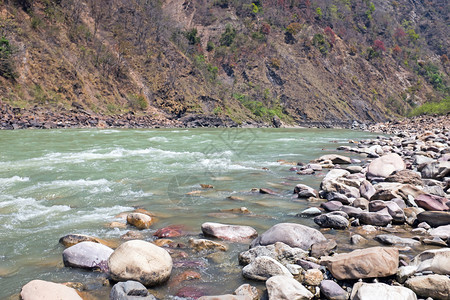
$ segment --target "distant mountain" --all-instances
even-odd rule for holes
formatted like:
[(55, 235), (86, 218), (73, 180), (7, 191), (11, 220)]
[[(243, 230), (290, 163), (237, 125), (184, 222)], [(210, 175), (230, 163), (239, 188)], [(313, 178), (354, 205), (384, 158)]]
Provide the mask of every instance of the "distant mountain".
[(230, 119), (239, 124), (271, 122), (275, 115), (288, 124), (327, 123), (381, 121), (407, 114), (413, 107), (429, 101), (437, 101), (449, 97), (449, 20), (450, 2), (446, 0), (380, 0), (376, 1), (356, 0), (261, 0), (257, 1), (233, 0), (0, 0), (0, 100), (14, 107), (38, 107), (56, 112), (60, 109), (74, 107), (93, 113), (113, 115), (132, 111), (136, 114), (171, 119), (195, 118)]

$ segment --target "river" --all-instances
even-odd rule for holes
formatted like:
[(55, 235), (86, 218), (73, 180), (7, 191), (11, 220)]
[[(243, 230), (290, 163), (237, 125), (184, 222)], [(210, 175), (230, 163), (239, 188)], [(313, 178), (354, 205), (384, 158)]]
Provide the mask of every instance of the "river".
[[(291, 197), (296, 183), (303, 183), (318, 189), (321, 179), (326, 171), (302, 176), (290, 171), (288, 162), (307, 162), (322, 155), (336, 152), (336, 147), (347, 144), (349, 139), (355, 140), (374, 137), (371, 133), (345, 130), (319, 129), (178, 129), (118, 130), (78, 129), (74, 130), (27, 130), (0, 131), (0, 300), (19, 293), (22, 286), (32, 279), (39, 279), (60, 282), (82, 282), (93, 298), (107, 299), (110, 287), (103, 286), (104, 274), (63, 267), (62, 259), (63, 246), (58, 243), (59, 238), (70, 233), (85, 234), (120, 243), (120, 236), (133, 229), (108, 228), (108, 223), (119, 220), (116, 216), (120, 213), (142, 207), (156, 214), (159, 220), (150, 229), (143, 231), (144, 239), (151, 240), (156, 229), (173, 224), (184, 224), (194, 237), (201, 233), (200, 225), (207, 221), (253, 226), (260, 233), (279, 222), (295, 222), (318, 228), (311, 219), (295, 217), (295, 214), (308, 207), (320, 205)], [(236, 254), (248, 248), (248, 244), (230, 244), (230, 250), (225, 254), (191, 258), (205, 263), (198, 269), (202, 277), (195, 285), (204, 286), (216, 294), (231, 293), (242, 281)], [(181, 287), (170, 282), (154, 291), (159, 297), (170, 298)], [(245, 215), (224, 213), (220, 210), (246, 207), (253, 213)], [(264, 195), (250, 190), (263, 187), (276, 191), (278, 195)], [(213, 189), (201, 189), (200, 184), (214, 185)], [(227, 199), (231, 195), (239, 197), (241, 201)], [(180, 271), (174, 268), (173, 275)]]

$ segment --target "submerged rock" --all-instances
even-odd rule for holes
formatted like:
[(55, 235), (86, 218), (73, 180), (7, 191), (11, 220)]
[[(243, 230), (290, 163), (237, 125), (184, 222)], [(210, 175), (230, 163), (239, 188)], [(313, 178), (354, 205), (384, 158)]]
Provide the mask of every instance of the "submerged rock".
[(162, 238), (175, 237), (182, 236), (185, 228), (184, 225), (171, 225), (166, 227), (158, 229), (153, 235), (159, 237), (157, 238)]
[(103, 241), (95, 237), (90, 236), (81, 234), (70, 234), (60, 238), (59, 243), (60, 243), (67, 248), (77, 244), (83, 242), (87, 241), (97, 243), (101, 243), (105, 244)]
[(206, 250), (210, 250), (227, 251), (228, 247), (224, 244), (205, 239), (195, 239), (191, 238), (189, 241), (189, 246), (194, 250), (198, 252)]
[(398, 249), (394, 248), (373, 247), (371, 248), (355, 250), (349, 253), (337, 254), (331, 257), (323, 257), (321, 260), (321, 264), (326, 266), (335, 278), (339, 280), (369, 278), (380, 277), (384, 277), (396, 274), (399, 260), (399, 256)]
[(413, 246), (417, 246), (421, 244), (420, 241), (414, 240), (416, 239), (407, 238), (403, 238), (393, 235), (387, 234), (381, 234), (383, 235), (378, 235), (374, 238), (381, 243), (388, 245), (400, 245)]

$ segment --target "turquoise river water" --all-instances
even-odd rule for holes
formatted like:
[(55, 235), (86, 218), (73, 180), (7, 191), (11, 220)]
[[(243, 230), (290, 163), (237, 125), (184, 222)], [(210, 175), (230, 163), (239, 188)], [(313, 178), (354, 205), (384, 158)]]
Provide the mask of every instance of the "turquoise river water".
[[(0, 131), (0, 300), (15, 297), (23, 285), (34, 278), (59, 282), (81, 282), (92, 299), (107, 299), (110, 287), (104, 285), (105, 274), (63, 267), (62, 259), (63, 246), (58, 243), (59, 238), (70, 233), (88, 234), (119, 244), (121, 236), (133, 228), (108, 228), (108, 223), (122, 220), (116, 217), (120, 213), (142, 207), (156, 214), (159, 220), (150, 229), (142, 231), (145, 240), (151, 240), (156, 229), (173, 224), (184, 224), (193, 236), (199, 237), (201, 223), (209, 221), (253, 226), (260, 233), (279, 222), (296, 222), (319, 228), (309, 219), (295, 217), (295, 214), (308, 207), (321, 204), (297, 200), (291, 196), (295, 184), (302, 183), (318, 188), (325, 171), (311, 176), (301, 176), (289, 171), (290, 165), (283, 162), (307, 162), (324, 154), (336, 153), (336, 146), (347, 144), (348, 140), (375, 137), (372, 133), (343, 130), (295, 129), (175, 129), (115, 130), (80, 129), (76, 130), (40, 130)], [(192, 285), (211, 294), (231, 293), (242, 282), (237, 257), (238, 253), (248, 248), (248, 244), (231, 244), (228, 252), (209, 256), (191, 254), (190, 259), (196, 264), (194, 269), (203, 276), (199, 281), (178, 284), (170, 282), (152, 291), (162, 299), (177, 299), (172, 297), (183, 285)], [(245, 215), (224, 213), (220, 210), (247, 207), (253, 214)], [(251, 192), (252, 188), (266, 187), (276, 191), (279, 195), (267, 195)], [(212, 184), (214, 189), (201, 189), (200, 184)], [(174, 267), (172, 278), (185, 269)], [(232, 195), (240, 197), (240, 201), (226, 199)], [(191, 191), (201, 191), (187, 195)]]

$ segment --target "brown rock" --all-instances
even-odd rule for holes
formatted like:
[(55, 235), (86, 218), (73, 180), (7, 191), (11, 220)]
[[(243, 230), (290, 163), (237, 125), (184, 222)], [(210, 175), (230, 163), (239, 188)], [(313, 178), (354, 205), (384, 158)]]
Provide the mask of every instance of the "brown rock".
[(304, 275), (304, 284), (312, 286), (318, 286), (324, 278), (323, 273), (318, 269), (310, 269), (306, 271)]
[[(97, 243), (102, 243), (102, 242), (102, 240), (98, 239), (98, 238), (86, 235), (80, 234), (70, 234), (60, 238), (59, 243), (60, 243), (67, 248), (77, 244), (83, 242), (87, 241)], [(106, 243), (103, 243), (104, 244), (106, 245)]]
[(134, 226), (139, 229), (148, 229), (153, 224), (153, 220), (152, 217), (142, 213), (129, 213), (127, 217), (127, 223), (128, 223)]
[(220, 243), (205, 239), (194, 239), (192, 237), (189, 241), (189, 246), (194, 250), (198, 252), (205, 250), (212, 250), (227, 251), (228, 247), (225, 245)]
[(415, 171), (405, 169), (405, 170), (396, 171), (394, 172), (385, 179), (386, 182), (396, 182), (405, 184), (409, 184), (422, 186), (423, 184), (422, 182), (420, 173), (414, 172)]
[(370, 248), (355, 250), (349, 253), (337, 254), (332, 257), (323, 257), (321, 260), (321, 264), (326, 266), (328, 269), (336, 279), (341, 280), (367, 278), (384, 277), (396, 274), (399, 261), (399, 256), (398, 249), (394, 248), (373, 247)]
[(313, 244), (311, 247), (310, 255), (314, 257), (319, 258), (323, 256), (329, 255), (335, 251), (332, 250), (336, 249), (337, 245), (336, 241), (332, 239), (327, 239), (329, 240)]
[(158, 238), (177, 237), (183, 235), (184, 227), (184, 225), (171, 225), (157, 230), (153, 235), (158, 237)]

